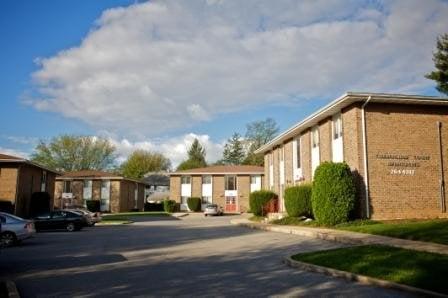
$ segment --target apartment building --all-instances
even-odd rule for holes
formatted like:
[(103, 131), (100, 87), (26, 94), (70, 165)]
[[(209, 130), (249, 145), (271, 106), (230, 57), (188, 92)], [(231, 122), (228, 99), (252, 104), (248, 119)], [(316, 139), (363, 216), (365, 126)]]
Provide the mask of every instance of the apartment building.
[(229, 213), (249, 211), (249, 196), (251, 192), (262, 189), (263, 183), (264, 168), (256, 166), (238, 165), (236, 166), (211, 166), (207, 167), (175, 172), (170, 174), (170, 198), (180, 203), (181, 210), (188, 210), (187, 201), (188, 197), (198, 197), (202, 199), (202, 205), (203, 209), (207, 204), (213, 203), (223, 207), (224, 211)]
[(289, 186), (312, 181), (314, 172), (318, 165), (324, 161), (345, 162), (349, 165), (357, 183), (358, 197), (356, 211), (360, 217), (378, 219), (419, 218), (447, 217), (445, 182), (447, 178), (448, 154), (448, 98), (414, 95), (350, 92), (343, 95), (282, 133), (256, 152), (265, 155), (265, 188), (278, 192), (280, 201), (280, 210), (284, 211), (284, 189)]

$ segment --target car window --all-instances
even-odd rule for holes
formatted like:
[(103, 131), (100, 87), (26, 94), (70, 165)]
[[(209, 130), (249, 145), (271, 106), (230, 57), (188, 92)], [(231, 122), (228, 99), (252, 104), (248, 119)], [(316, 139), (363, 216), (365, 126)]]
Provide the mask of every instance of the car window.
[(6, 223), (6, 217), (2, 216), (0, 216), (0, 221), (2, 224)]
[(60, 211), (55, 211), (57, 212), (53, 212), (52, 217), (53, 218), (57, 219), (58, 218), (62, 218), (66, 217), (66, 212)]
[(50, 217), (50, 213), (44, 213), (40, 214), (37, 216), (36, 215), (36, 219), (49, 219)]

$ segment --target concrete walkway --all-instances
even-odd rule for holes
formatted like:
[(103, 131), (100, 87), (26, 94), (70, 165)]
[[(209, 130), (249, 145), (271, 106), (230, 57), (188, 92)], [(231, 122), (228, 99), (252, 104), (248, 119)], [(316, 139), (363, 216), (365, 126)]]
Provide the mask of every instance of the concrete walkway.
[(261, 230), (285, 233), (321, 239), (356, 245), (362, 244), (365, 245), (386, 245), (401, 248), (420, 251), (443, 254), (448, 255), (448, 245), (439, 244), (435, 243), (409, 240), (369, 234), (348, 231), (320, 228), (296, 226), (276, 225), (253, 222), (247, 219), (233, 219), (230, 223), (237, 225)]

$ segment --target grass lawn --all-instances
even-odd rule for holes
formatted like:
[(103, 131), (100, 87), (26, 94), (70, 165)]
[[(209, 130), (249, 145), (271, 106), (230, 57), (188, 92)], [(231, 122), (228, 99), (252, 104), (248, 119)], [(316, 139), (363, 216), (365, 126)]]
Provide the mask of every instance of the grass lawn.
[(120, 220), (124, 220), (129, 221), (129, 218), (136, 217), (149, 217), (147, 216), (162, 217), (169, 216), (169, 214), (165, 212), (162, 211), (158, 212), (155, 211), (151, 212), (127, 212), (121, 213), (107, 214), (103, 214), (102, 217), (102, 221)]
[(300, 254), (291, 257), (295, 260), (318, 265), (363, 275), (408, 285), (433, 291), (448, 294), (448, 284), (446, 280), (448, 273), (448, 256), (432, 253), (420, 252), (385, 246), (370, 245), (368, 246), (360, 246)]
[(318, 223), (317, 221), (304, 222), (298, 218), (292, 217), (287, 217), (282, 219), (273, 221), (272, 224), (285, 225), (295, 225), (313, 227), (323, 227), (372, 234), (380, 235), (411, 240), (416, 240), (444, 244), (448, 245), (448, 220), (444, 219), (428, 220), (407, 220), (385, 221), (359, 220), (337, 225), (333, 227), (328, 227)]

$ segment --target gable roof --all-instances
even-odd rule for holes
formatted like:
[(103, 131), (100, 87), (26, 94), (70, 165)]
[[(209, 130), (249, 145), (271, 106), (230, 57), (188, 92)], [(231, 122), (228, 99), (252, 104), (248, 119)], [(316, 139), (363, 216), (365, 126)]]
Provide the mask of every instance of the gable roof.
[(5, 154), (0, 153), (0, 163), (11, 163), (26, 164), (40, 168), (46, 171), (54, 173), (58, 175), (60, 175), (60, 173), (59, 172), (39, 164), (24, 158), (20, 157), (13, 156)]
[(296, 136), (301, 132), (316, 125), (321, 121), (339, 112), (344, 108), (354, 103), (359, 102), (365, 103), (370, 97), (370, 102), (382, 103), (399, 104), (428, 105), (448, 105), (448, 98), (444, 97), (413, 95), (398, 94), (376, 93), (354, 92), (347, 92), (303, 120), (299, 122), (277, 136), (272, 140), (255, 151), (255, 153), (264, 153), (271, 150), (274, 147), (280, 145), (285, 141)]
[(84, 179), (100, 179), (121, 180), (126, 180), (139, 183), (146, 184), (144, 181), (136, 179), (129, 178), (109, 172), (97, 170), (82, 170), (78, 171), (66, 172), (61, 176), (56, 178), (58, 179), (55, 180), (63, 180)]
[(215, 165), (217, 166), (212, 166), (200, 168), (186, 170), (170, 173), (170, 175), (179, 175), (190, 174), (190, 175), (197, 174), (197, 175), (212, 174), (264, 174), (264, 167), (248, 165)]

